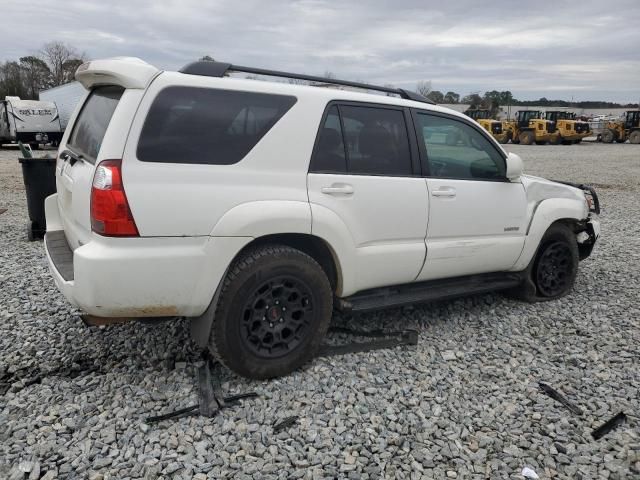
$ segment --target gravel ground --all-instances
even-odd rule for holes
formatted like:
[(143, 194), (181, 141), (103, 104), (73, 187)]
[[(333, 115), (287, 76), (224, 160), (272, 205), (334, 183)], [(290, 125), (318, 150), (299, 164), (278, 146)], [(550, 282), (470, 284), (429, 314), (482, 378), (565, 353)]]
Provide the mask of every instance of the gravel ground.
[[(529, 305), (494, 294), (368, 314), (334, 317), (334, 324), (357, 328), (416, 329), (420, 332), (419, 346), (319, 359), (289, 377), (267, 382), (250, 382), (225, 372), (223, 388), (231, 393), (255, 390), (260, 397), (222, 411), (215, 418), (189, 417), (148, 426), (143, 418), (195, 403), (195, 366), (199, 355), (189, 338), (187, 322), (169, 322), (154, 326), (139, 323), (87, 328), (57, 290), (47, 270), (41, 242), (25, 241), (26, 204), (16, 150), (0, 150), (0, 209), (9, 208), (0, 218), (0, 377), (16, 372), (10, 389), (0, 397), (0, 478), (254, 478), (479, 478), (522, 478), (522, 467), (529, 466), (542, 478), (640, 478), (640, 437), (637, 416), (596, 442), (591, 437), (592, 429), (620, 411), (639, 416), (640, 276), (640, 148), (633, 145), (584, 144), (569, 146), (507, 146), (524, 158), (527, 172), (552, 178), (595, 183), (602, 201), (602, 237), (591, 258), (582, 263), (574, 293), (559, 301)], [(538, 380), (554, 386), (583, 409), (583, 416), (576, 415), (538, 390)], [(274, 434), (273, 421), (299, 414), (298, 424)], [(40, 383), (24, 382), (39, 372), (45, 373)]]

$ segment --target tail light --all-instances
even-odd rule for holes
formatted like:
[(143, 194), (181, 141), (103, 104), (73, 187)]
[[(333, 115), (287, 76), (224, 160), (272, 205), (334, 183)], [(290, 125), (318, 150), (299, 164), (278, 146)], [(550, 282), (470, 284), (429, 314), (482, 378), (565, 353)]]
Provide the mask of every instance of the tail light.
[(94, 173), (91, 194), (91, 226), (93, 231), (103, 236), (140, 236), (130, 209), (122, 181), (121, 168), (122, 160), (105, 160), (98, 165)]

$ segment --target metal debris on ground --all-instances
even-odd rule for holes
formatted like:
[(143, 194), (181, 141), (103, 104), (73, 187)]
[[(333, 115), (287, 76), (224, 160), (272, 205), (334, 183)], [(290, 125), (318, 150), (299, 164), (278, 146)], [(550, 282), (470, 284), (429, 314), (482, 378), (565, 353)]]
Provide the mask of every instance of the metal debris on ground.
[(594, 430), (591, 434), (594, 440), (598, 440), (608, 433), (616, 428), (622, 424), (626, 422), (627, 416), (623, 412), (619, 412), (619, 413)]
[(166, 420), (179, 418), (197, 413), (202, 416), (210, 418), (214, 416), (222, 409), (231, 406), (240, 400), (248, 398), (254, 398), (258, 396), (256, 392), (249, 392), (228, 396), (224, 396), (220, 384), (219, 377), (212, 375), (212, 366), (218, 365), (211, 358), (207, 357), (202, 365), (198, 369), (199, 403), (158, 416), (152, 416), (145, 419), (145, 423), (150, 424)]
[(583, 413), (582, 409), (567, 399), (566, 397), (549, 385), (543, 382), (539, 382), (539, 388), (546, 394), (553, 399), (564, 405), (567, 408), (576, 415), (581, 416)]
[(281, 421), (274, 424), (273, 427), (273, 431), (274, 433), (278, 433), (291, 426), (292, 426), (297, 423), (299, 417), (296, 415), (291, 416), (287, 417)]
[(0, 215), (4, 213), (9, 209), (6, 208), (0, 208)]
[(361, 353), (376, 350), (393, 348), (398, 346), (411, 345), (416, 345), (418, 342), (418, 333), (416, 330), (384, 331), (380, 330), (372, 331), (359, 331), (341, 327), (333, 327), (329, 329), (328, 333), (338, 333), (357, 337), (374, 338), (375, 340), (364, 342), (354, 342), (337, 345), (329, 345), (325, 344), (321, 346), (318, 357), (340, 355), (352, 353)]

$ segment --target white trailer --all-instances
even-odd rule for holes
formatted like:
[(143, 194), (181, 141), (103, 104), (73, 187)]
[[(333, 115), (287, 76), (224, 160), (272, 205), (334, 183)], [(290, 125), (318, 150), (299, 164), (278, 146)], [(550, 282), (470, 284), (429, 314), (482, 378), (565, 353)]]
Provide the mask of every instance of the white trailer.
[(88, 92), (79, 82), (75, 81), (46, 90), (40, 91), (39, 96), (40, 100), (54, 102), (57, 107), (61, 125), (63, 131), (66, 129), (69, 119), (76, 107)]
[(29, 144), (35, 149), (41, 144), (52, 143), (56, 146), (60, 141), (63, 133), (55, 103), (46, 101), (24, 100), (14, 96), (8, 96), (0, 102), (0, 143), (16, 143), (20, 141), (25, 144)]

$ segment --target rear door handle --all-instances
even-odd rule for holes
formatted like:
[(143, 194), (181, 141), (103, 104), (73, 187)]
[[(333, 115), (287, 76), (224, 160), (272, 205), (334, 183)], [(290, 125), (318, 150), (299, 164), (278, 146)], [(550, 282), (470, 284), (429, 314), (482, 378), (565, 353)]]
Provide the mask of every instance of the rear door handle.
[(436, 197), (440, 197), (451, 198), (456, 197), (456, 192), (455, 188), (451, 187), (442, 187), (432, 192), (432, 196)]
[(348, 184), (340, 184), (336, 183), (326, 187), (322, 187), (321, 190), (322, 193), (330, 195), (352, 195), (354, 192), (353, 186)]

